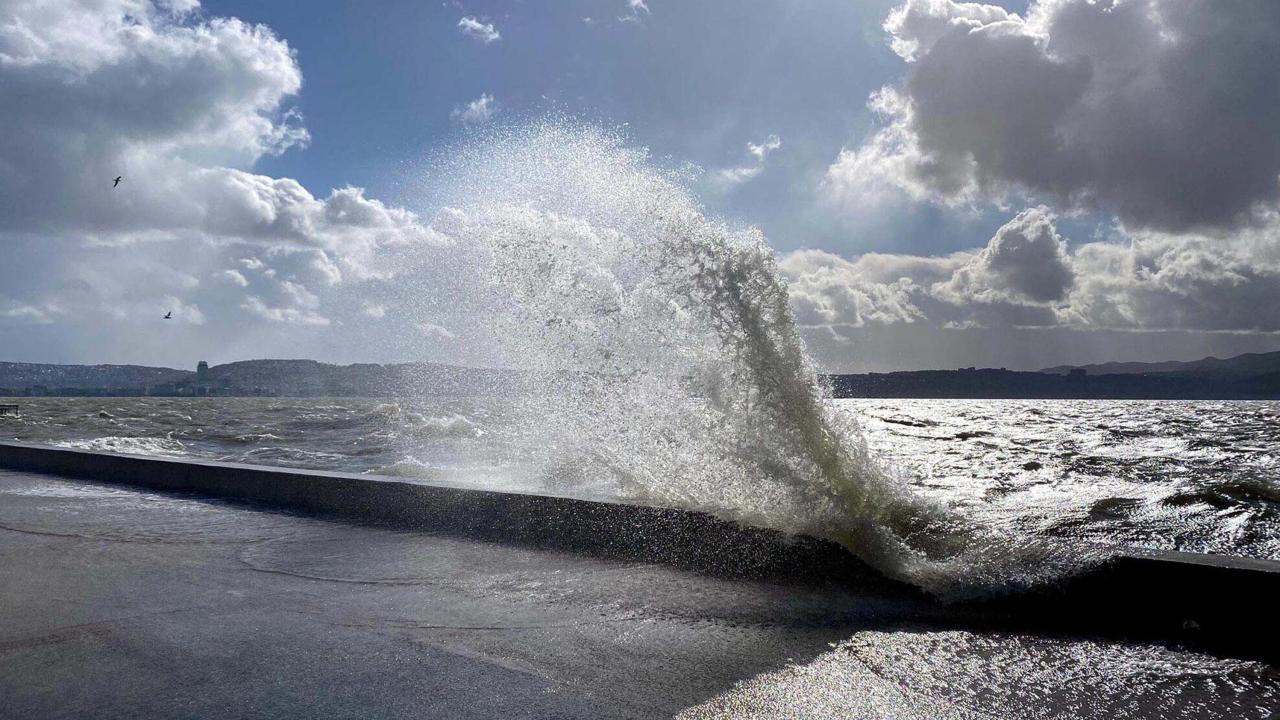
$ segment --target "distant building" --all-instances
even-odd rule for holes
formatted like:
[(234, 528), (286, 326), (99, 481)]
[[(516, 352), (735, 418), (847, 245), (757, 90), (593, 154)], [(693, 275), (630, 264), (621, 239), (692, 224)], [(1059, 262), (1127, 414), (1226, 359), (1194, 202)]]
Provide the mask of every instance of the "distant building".
[(202, 360), (198, 362), (196, 372), (196, 380), (202, 382), (208, 380), (209, 367), (208, 363)]

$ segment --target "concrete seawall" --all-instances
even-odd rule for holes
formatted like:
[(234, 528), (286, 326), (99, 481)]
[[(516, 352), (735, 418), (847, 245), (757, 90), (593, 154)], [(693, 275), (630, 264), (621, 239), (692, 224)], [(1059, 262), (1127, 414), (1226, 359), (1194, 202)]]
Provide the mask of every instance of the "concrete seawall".
[[(923, 601), (918, 590), (881, 577), (838, 545), (828, 541), (742, 525), (699, 512), (543, 495), (492, 491), (438, 483), (424, 484), (371, 476), (100, 453), (0, 441), (0, 468), (209, 496), (341, 520), (671, 566), (723, 577), (747, 577), (771, 582), (853, 586), (867, 593)], [(1280, 562), (1158, 551), (1126, 550), (1104, 565), (1061, 584), (994, 600), (937, 606), (927, 620), (967, 626), (1168, 641), (1218, 653), (1280, 661), (1280, 649), (1270, 640), (1280, 629), (1274, 610), (1275, 597), (1280, 596)]]
[(192, 492), (347, 520), (365, 521), (404, 529), (452, 533), (469, 537), (577, 552), (625, 560), (662, 563), (718, 575), (765, 578), (785, 582), (821, 581), (836, 577), (910, 590), (898, 583), (890, 583), (834, 543), (803, 536), (790, 536), (775, 530), (747, 527), (700, 512), (548, 495), (485, 490), (436, 482), (426, 484), (376, 476), (95, 452), (0, 441), (0, 467), (175, 492)]

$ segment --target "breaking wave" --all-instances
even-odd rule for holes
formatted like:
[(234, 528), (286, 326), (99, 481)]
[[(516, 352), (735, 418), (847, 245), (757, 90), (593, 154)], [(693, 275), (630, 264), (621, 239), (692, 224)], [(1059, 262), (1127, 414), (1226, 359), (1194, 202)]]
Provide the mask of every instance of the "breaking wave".
[(453, 152), (442, 172), (455, 179), (452, 193), (434, 225), (469, 255), (472, 317), (482, 318), (508, 361), (528, 371), (536, 390), (517, 401), (517, 416), (543, 474), (553, 484), (600, 485), (632, 501), (704, 510), (744, 522), (830, 538), (889, 575), (938, 593), (963, 594), (1034, 583), (1078, 565), (1078, 552), (1021, 544), (923, 499), (871, 457), (854, 418), (835, 409), (797, 332), (773, 251), (757, 229), (735, 228), (706, 216), (688, 189), (688, 173), (666, 171), (614, 133), (557, 120), (495, 131)]
[(55, 446), (91, 451), (178, 458), (188, 456), (187, 448), (180, 442), (169, 438), (105, 436), (88, 439), (54, 441)]

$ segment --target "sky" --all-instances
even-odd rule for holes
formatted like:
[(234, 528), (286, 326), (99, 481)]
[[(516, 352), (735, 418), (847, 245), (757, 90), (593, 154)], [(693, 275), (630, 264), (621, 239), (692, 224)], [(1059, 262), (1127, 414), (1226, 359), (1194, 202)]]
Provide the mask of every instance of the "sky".
[(436, 202), (452, 179), (449, 156), (476, 138), (556, 117), (618, 135), (655, 165), (678, 172), (708, 216), (761, 231), (775, 252), (802, 335), (821, 366), (834, 372), (981, 366), (1032, 369), (1065, 363), (1181, 359), (1280, 349), (1280, 19), (1280, 4), (1269, 0), (1041, 0), (995, 4), (924, 0), (625, 0), (526, 2), (261, 3), (219, 0), (0, 0), (0, 361), (188, 365), (262, 357), (307, 357), (336, 362), (436, 361), (487, 364), (484, 347), (440, 296), (459, 270), (448, 262), (450, 209)]

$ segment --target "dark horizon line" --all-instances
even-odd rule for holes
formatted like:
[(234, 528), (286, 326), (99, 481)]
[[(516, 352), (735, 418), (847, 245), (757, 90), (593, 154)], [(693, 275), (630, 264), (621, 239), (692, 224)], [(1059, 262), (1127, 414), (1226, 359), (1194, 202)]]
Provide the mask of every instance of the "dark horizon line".
[[(1229, 362), (1245, 358), (1274, 356), (1280, 365), (1280, 350), (1267, 352), (1250, 352), (1224, 357), (1209, 355), (1192, 360), (1169, 360), (1147, 361), (1113, 360), (1098, 362), (1074, 364), (1059, 364), (1036, 369), (1009, 369), (1005, 366), (967, 367), (944, 368), (940, 367), (867, 371), (819, 371), (822, 376), (857, 375), (883, 375), (896, 373), (949, 372), (984, 370), (1023, 373), (1064, 374), (1069, 370), (1081, 368), (1090, 369), (1111, 366), (1139, 366), (1190, 365), (1207, 362)], [(519, 369), (510, 367), (470, 365), (448, 362), (417, 360), (401, 360), (381, 362), (335, 362), (310, 358), (257, 357), (226, 361), (208, 367), (216, 368), (234, 364), (260, 362), (308, 362), (342, 368), (364, 365), (376, 366), (427, 365), (489, 371), (513, 371)], [(195, 372), (190, 370), (163, 365), (111, 362), (99, 363), (39, 362), (0, 359), (0, 365), (29, 365), (59, 367), (103, 367), (138, 368), (179, 372)], [(1149, 372), (1166, 372), (1158, 369)]]

